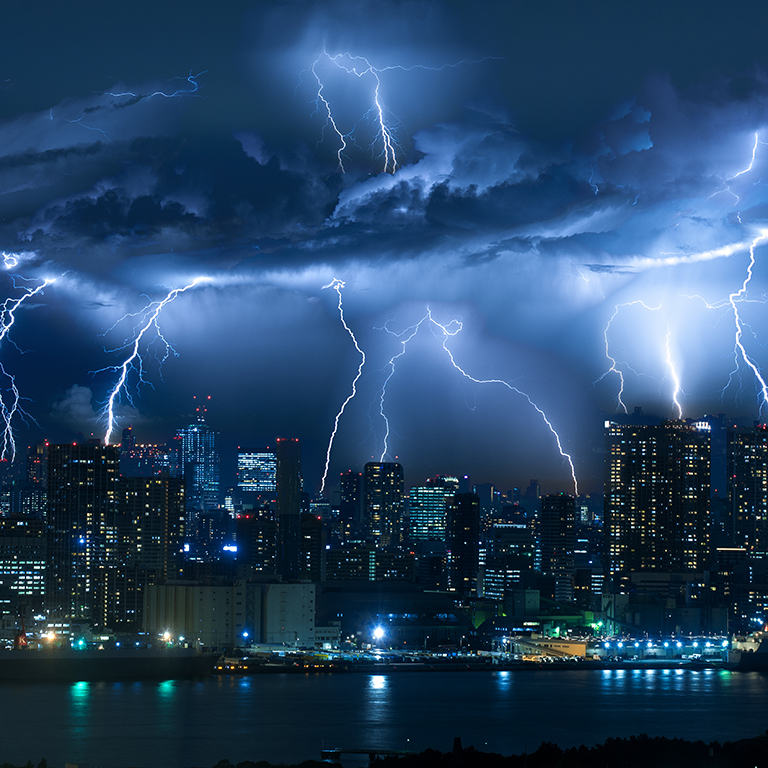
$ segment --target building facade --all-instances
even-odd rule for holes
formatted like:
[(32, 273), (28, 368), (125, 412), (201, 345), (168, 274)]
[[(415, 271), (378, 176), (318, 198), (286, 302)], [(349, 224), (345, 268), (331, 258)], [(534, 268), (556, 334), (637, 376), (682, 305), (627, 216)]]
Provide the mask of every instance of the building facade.
[(47, 542), (46, 603), (49, 615), (88, 622), (98, 626), (107, 626), (109, 613), (108, 584), (109, 572), (117, 562), (118, 533), (117, 529), (119, 457), (119, 447), (101, 445), (99, 440), (91, 440), (86, 444), (49, 445), (48, 450), (48, 509), (47, 513), (48, 533)]
[(606, 471), (604, 505), (605, 554), (606, 572), (612, 576), (622, 572), (647, 571), (680, 572), (705, 570), (710, 565), (710, 436), (707, 425), (699, 425), (678, 421), (664, 421), (657, 425), (624, 423), (610, 421), (605, 424), (606, 448)]
[(466, 597), (476, 592), (479, 569), (480, 539), (480, 499), (473, 492), (453, 495), (447, 504), (446, 546), (449, 589)]
[(198, 410), (197, 421), (177, 431), (176, 440), (178, 459), (174, 475), (184, 479), (186, 488), (187, 526), (187, 534), (196, 536), (198, 519), (207, 512), (218, 508), (220, 499), (220, 465), (217, 447), (217, 434), (205, 421), (205, 411)]
[(396, 547), (401, 543), (402, 537), (404, 478), (402, 465), (394, 462), (371, 462), (364, 465), (363, 482), (363, 514), (369, 538), (381, 547)]
[(278, 438), (276, 444), (277, 463), (276, 468), (277, 500), (276, 510), (277, 536), (276, 565), (277, 573), (285, 580), (299, 579), (300, 567), (301, 522), (301, 445), (298, 439)]
[(752, 427), (740, 428), (735, 426), (727, 430), (727, 482), (729, 535), (731, 545), (745, 549), (750, 557), (768, 557), (768, 425), (757, 424)]
[(277, 456), (275, 452), (268, 447), (260, 448), (248, 448), (238, 447), (237, 462), (237, 484), (239, 489), (244, 492), (263, 494), (273, 494), (276, 490)]
[(563, 494), (545, 496), (542, 500), (541, 513), (541, 570), (544, 575), (555, 577), (555, 600), (569, 602), (573, 600), (574, 590), (576, 536), (576, 502), (575, 497)]

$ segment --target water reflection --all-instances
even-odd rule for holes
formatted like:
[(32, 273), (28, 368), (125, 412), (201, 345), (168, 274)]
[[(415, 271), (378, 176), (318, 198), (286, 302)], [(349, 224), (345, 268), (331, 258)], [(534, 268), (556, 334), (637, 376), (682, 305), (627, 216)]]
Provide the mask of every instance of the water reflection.
[(495, 672), (494, 677), (498, 690), (506, 694), (510, 691), (512, 679), (511, 672), (507, 670)]
[(377, 690), (381, 690), (386, 689), (387, 685), (387, 677), (383, 675), (373, 675), (370, 679), (370, 688)]
[(158, 695), (161, 700), (166, 700), (172, 697), (175, 691), (175, 680), (167, 680), (162, 682), (158, 686)]
[[(225, 758), (234, 763), (264, 759), (276, 764), (317, 758), (322, 746), (360, 746), (419, 751), (428, 748), (450, 750), (455, 736), (461, 736), (463, 744), (505, 754), (532, 750), (543, 741), (553, 741), (563, 748), (645, 733), (680, 738), (726, 741), (754, 737), (765, 729), (765, 703), (768, 699), (768, 675), (707, 670), (616, 670), (601, 671), (473, 672), (407, 673), (391, 675), (266, 675), (171, 682), (87, 683), (0, 687), (0, 694), (15, 703), (5, 713), (4, 758), (16, 765), (45, 755), (51, 765), (73, 762), (101, 765), (143, 765), (152, 768), (184, 768), (191, 765), (210, 766)], [(29, 755), (30, 744), (44, 744), (45, 752)], [(46, 701), (46, 717), (40, 722), (40, 699)], [(296, 722), (296, 709), (313, 715)]]
[(711, 669), (699, 670), (677, 669), (637, 669), (633, 670), (604, 670), (601, 674), (601, 691), (607, 695), (623, 696), (630, 692), (636, 695), (655, 695), (661, 693), (673, 693), (685, 695), (691, 695), (704, 690), (708, 691), (725, 689), (733, 682), (733, 673), (726, 670)]
[(70, 708), (69, 709), (71, 716), (71, 726), (74, 732), (79, 735), (83, 733), (88, 727), (90, 718), (90, 705), (92, 700), (90, 694), (91, 683), (84, 681), (72, 683), (69, 689)]

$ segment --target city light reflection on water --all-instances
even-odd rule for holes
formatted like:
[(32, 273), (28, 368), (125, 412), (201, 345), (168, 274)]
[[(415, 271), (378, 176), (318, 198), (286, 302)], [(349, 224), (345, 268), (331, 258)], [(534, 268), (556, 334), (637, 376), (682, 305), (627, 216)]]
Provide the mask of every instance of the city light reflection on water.
[[(449, 750), (457, 735), (465, 746), (508, 754), (534, 750), (542, 741), (552, 741), (563, 747), (597, 743), (608, 738), (642, 734), (725, 741), (756, 736), (765, 730), (764, 714), (768, 693), (768, 675), (710, 670), (618, 670), (599, 671), (473, 672), (410, 672), (392, 675), (338, 674), (281, 674), (246, 677), (222, 676), (198, 681), (0, 685), (0, 695), (15, 705), (5, 713), (4, 760), (19, 765), (45, 757), (51, 765), (72, 762), (113, 766), (140, 765), (150, 768), (211, 767), (224, 758), (232, 762), (268, 760), (274, 763), (319, 759), (322, 747), (371, 747), (419, 751), (428, 748)], [(46, 701), (45, 718), (40, 718), (40, 701)]]
[(383, 675), (372, 675), (370, 678), (370, 686), (372, 689), (379, 690), (386, 689), (387, 685), (387, 677)]

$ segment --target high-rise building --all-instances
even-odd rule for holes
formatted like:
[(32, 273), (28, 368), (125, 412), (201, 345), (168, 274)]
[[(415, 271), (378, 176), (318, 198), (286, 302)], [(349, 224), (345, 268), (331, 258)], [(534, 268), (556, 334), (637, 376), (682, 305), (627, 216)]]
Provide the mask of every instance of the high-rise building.
[(219, 504), (220, 474), (219, 456), (216, 444), (218, 435), (205, 421), (205, 408), (197, 408), (197, 420), (188, 426), (178, 430), (176, 435), (178, 458), (177, 466), (174, 475), (182, 478), (186, 485), (187, 525), (188, 533), (196, 534), (198, 518), (205, 513), (217, 509)]
[(47, 496), (46, 492), (47, 474), (47, 442), (42, 442), (28, 448), (26, 466), (26, 480), (16, 491), (16, 498), (11, 498), (11, 509), (13, 513), (29, 518), (44, 519), (47, 511)]
[(445, 541), (446, 519), (446, 505), (449, 499), (458, 492), (459, 478), (438, 476), (428, 481), (426, 485), (412, 487), (409, 496), (409, 538), (413, 541), (432, 540)]
[(270, 573), (276, 573), (276, 524), (274, 510), (268, 505), (264, 505), (255, 509), (240, 513), (236, 516), (235, 541), (237, 548), (237, 562), (250, 568), (255, 571)]
[(484, 536), (484, 548), (481, 552), (481, 564), (483, 595), (491, 599), (503, 599), (506, 593), (522, 583), (524, 574), (533, 570), (536, 549), (531, 529), (527, 524), (495, 522)]
[(659, 424), (606, 422), (606, 469), (604, 510), (606, 572), (612, 576), (621, 572), (642, 571), (680, 572), (705, 570), (709, 566), (710, 550), (709, 514), (710, 506), (710, 440), (707, 426), (677, 421), (664, 421)]
[(476, 591), (479, 568), (480, 538), (480, 499), (475, 493), (456, 494), (448, 500), (447, 508), (446, 543), (449, 588), (466, 597)]
[(119, 447), (112, 445), (102, 445), (95, 439), (85, 444), (49, 445), (48, 450), (48, 485), (46, 603), (50, 615), (86, 621), (103, 628), (107, 623), (109, 610), (107, 589), (108, 573), (117, 561), (117, 487), (119, 464)]
[(46, 557), (46, 542), (44, 522), (40, 519), (25, 517), (0, 517), (0, 609), (5, 613), (15, 615), (20, 608), (38, 611), (44, 608)]
[(574, 594), (575, 559), (576, 537), (576, 501), (574, 497), (564, 494), (546, 496), (542, 499), (541, 516), (541, 570), (544, 575), (555, 577), (555, 600), (572, 602)]
[(273, 494), (276, 489), (277, 457), (275, 452), (268, 447), (260, 448), (248, 448), (238, 447), (237, 462), (237, 484), (240, 491), (262, 494)]
[(276, 559), (277, 573), (285, 580), (298, 579), (300, 570), (301, 510), (301, 445), (298, 439), (278, 438), (276, 444), (277, 465), (276, 470), (277, 500), (276, 511), (277, 533), (277, 544)]
[(340, 474), (339, 499), (339, 538), (345, 541), (362, 534), (362, 473), (349, 470)]
[(151, 574), (152, 583), (179, 578), (184, 540), (185, 490), (183, 481), (165, 475), (158, 477), (139, 477), (121, 478), (118, 484), (122, 561)]
[(28, 447), (26, 466), (26, 480), (28, 485), (45, 488), (47, 481), (47, 458), (48, 446), (47, 442), (42, 442)]
[(311, 513), (302, 513), (300, 527), (299, 568), (299, 574), (302, 579), (319, 582), (323, 580), (325, 547), (325, 537), (321, 517)]
[(363, 486), (363, 509), (364, 519), (368, 534), (374, 542), (383, 547), (395, 547), (400, 544), (402, 536), (404, 481), (403, 468), (399, 463), (389, 462), (374, 462), (364, 465)]
[(185, 514), (186, 510), (183, 481), (166, 475), (155, 477), (121, 477), (118, 483), (118, 562), (110, 572), (109, 589), (110, 594), (108, 614), (111, 626), (129, 625), (142, 626), (144, 594), (147, 586), (164, 583), (170, 579), (178, 579), (182, 574)]
[(734, 547), (744, 548), (750, 557), (768, 557), (768, 425), (757, 424), (752, 427), (732, 427), (727, 430), (727, 468), (728, 516), (730, 540)]

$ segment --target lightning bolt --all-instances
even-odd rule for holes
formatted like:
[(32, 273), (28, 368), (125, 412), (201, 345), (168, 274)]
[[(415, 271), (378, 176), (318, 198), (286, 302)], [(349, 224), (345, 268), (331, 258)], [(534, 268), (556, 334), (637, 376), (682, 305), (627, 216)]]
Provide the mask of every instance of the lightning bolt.
[(373, 152), (379, 146), (378, 156), (383, 160), (383, 172), (394, 174), (399, 166), (397, 154), (398, 148), (396, 137), (396, 121), (389, 120), (381, 97), (382, 84), (380, 75), (385, 72), (394, 70), (409, 71), (416, 69), (437, 71), (469, 64), (476, 64), (500, 57), (486, 57), (476, 61), (464, 60), (455, 63), (434, 67), (419, 64), (410, 66), (394, 65), (376, 67), (365, 57), (345, 52), (332, 55), (325, 51), (303, 72), (309, 72), (314, 79), (317, 89), (312, 101), (315, 105), (314, 115), (321, 112), (325, 114), (325, 121), (321, 135), (321, 143), (325, 128), (329, 127), (338, 138), (339, 146), (337, 157), (339, 170), (344, 173), (343, 157), (356, 126), (354, 126), (346, 133), (340, 129), (333, 112), (329, 98), (324, 94), (325, 84), (318, 69), (321, 63), (328, 64), (359, 79), (369, 76), (373, 82), (371, 105), (361, 119), (370, 119), (375, 126), (375, 137), (371, 144)]
[(733, 181), (739, 177), (752, 171), (755, 163), (757, 149), (760, 144), (764, 145), (768, 143), (760, 140), (759, 136), (759, 132), (756, 131), (754, 135), (754, 141), (752, 149), (750, 162), (744, 169), (725, 179), (723, 183), (723, 187), (712, 193), (706, 200), (707, 201), (722, 193), (727, 192), (734, 196), (737, 206), (740, 201), (740, 197), (729, 187), (729, 182)]
[(760, 392), (758, 415), (762, 416), (763, 407), (768, 403), (768, 386), (757, 364), (747, 352), (742, 340), (744, 329), (744, 324), (739, 313), (738, 304), (745, 300), (748, 286), (752, 279), (755, 262), (755, 248), (768, 240), (768, 230), (762, 230), (760, 234), (754, 238), (749, 247), (749, 262), (745, 277), (739, 290), (729, 294), (728, 302), (732, 308), (735, 326), (734, 353), (735, 368), (731, 373), (726, 388), (739, 371), (739, 357), (750, 368), (758, 384)]
[(593, 182), (594, 174), (594, 168), (591, 168), (591, 173), (589, 178), (588, 183), (593, 190), (595, 195), (598, 195), (599, 191), (598, 185)]
[[(0, 442), (2, 446), (0, 453), (0, 459), (4, 460), (8, 457), (12, 463), (16, 455), (16, 447), (13, 429), (13, 422), (17, 414), (24, 420), (32, 418), (21, 407), (20, 402), (22, 398), (16, 384), (15, 377), (6, 370), (0, 362), (0, 375), (8, 380), (7, 389), (9, 395), (5, 395), (0, 390)], [(36, 295), (41, 294), (46, 287), (55, 281), (55, 279), (45, 279), (41, 284), (34, 288), (23, 287), (25, 293), (17, 298), (7, 298), (0, 307), (0, 343), (9, 336), (10, 331), (16, 320), (15, 313), (23, 303)], [(18, 287), (16, 284), (14, 279), (14, 287)]]
[(384, 408), (387, 387), (395, 372), (396, 365), (395, 361), (405, 354), (408, 342), (414, 337), (424, 322), (429, 320), (430, 316), (428, 313), (417, 323), (398, 333), (391, 331), (386, 324), (382, 327), (374, 330), (383, 330), (390, 334), (400, 339), (401, 351), (391, 357), (387, 364), (389, 368), (389, 373), (384, 381), (380, 390), (379, 401), (379, 411), (385, 425), (385, 432), (383, 442), (383, 449), (379, 461), (384, 462), (389, 450), (390, 423)]
[(674, 386), (672, 397), (673, 402), (677, 409), (678, 414), (677, 418), (681, 420), (683, 417), (682, 407), (678, 399), (682, 391), (679, 378), (672, 357), (670, 341), (671, 333), (670, 327), (668, 325), (666, 337), (666, 358), (667, 364)]
[(171, 93), (167, 93), (161, 90), (155, 91), (148, 94), (138, 94), (131, 92), (122, 92), (118, 93), (112, 92), (106, 92), (115, 98), (130, 97), (135, 100), (131, 103), (135, 103), (146, 98), (160, 97), (167, 98), (174, 98), (195, 93), (199, 90), (198, 78), (208, 71), (205, 70), (193, 75), (191, 70), (188, 76), (184, 77), (178, 76), (171, 78), (171, 81), (178, 80), (183, 80), (189, 83), (193, 87), (189, 88), (180, 88)]
[(611, 365), (600, 377), (593, 382), (593, 386), (595, 386), (610, 374), (615, 373), (619, 379), (619, 390), (616, 398), (618, 410), (619, 406), (625, 414), (629, 412), (623, 400), (625, 388), (625, 381), (624, 374), (619, 366), (624, 366), (631, 372), (638, 376), (640, 375), (637, 371), (632, 368), (624, 361), (618, 361), (611, 355), (608, 335), (611, 327), (621, 308), (633, 306), (638, 304), (647, 310), (652, 311), (656, 311), (660, 309), (661, 305), (657, 307), (651, 307), (641, 300), (636, 300), (619, 304), (614, 307), (614, 311), (604, 330), (604, 341), (606, 358), (610, 361)]
[(161, 367), (171, 354), (176, 355), (176, 351), (163, 335), (159, 327), (158, 318), (164, 308), (181, 294), (205, 282), (210, 282), (210, 278), (198, 277), (184, 287), (173, 289), (161, 300), (151, 302), (138, 312), (125, 315), (112, 326), (107, 332), (113, 329), (126, 318), (140, 318), (134, 333), (133, 340), (109, 352), (129, 351), (128, 355), (120, 365), (108, 366), (92, 373), (109, 372), (118, 373), (118, 378), (111, 391), (102, 412), (102, 416), (107, 423), (104, 441), (106, 445), (110, 444), (113, 433), (117, 427), (115, 409), (122, 396), (133, 406), (133, 400), (127, 385), (128, 376), (133, 371), (137, 372), (139, 385), (149, 383), (144, 377), (143, 359), (141, 355), (141, 345), (144, 338), (153, 328), (163, 351), (163, 357), (159, 360)]
[[(103, 95), (119, 99), (127, 98), (128, 100), (120, 103), (104, 104), (89, 107), (84, 110), (79, 118), (73, 119), (65, 118), (66, 122), (79, 125), (85, 129), (101, 133), (108, 142), (112, 140), (108, 132), (101, 128), (85, 123), (85, 119), (98, 112), (107, 111), (112, 111), (134, 105), (143, 100), (157, 97), (168, 98), (174, 98), (196, 93), (199, 89), (198, 78), (208, 71), (204, 70), (196, 74), (191, 73), (185, 77), (173, 77), (170, 81), (183, 80), (192, 86), (188, 88), (179, 88), (172, 92), (167, 92), (160, 90), (142, 94), (128, 91), (124, 92), (105, 92)], [(50, 110), (50, 119), (53, 120), (53, 110)]]
[[(427, 321), (443, 334), (442, 347), (446, 353), (453, 367), (465, 378), (477, 384), (498, 384), (523, 397), (540, 416), (555, 439), (559, 453), (568, 463), (574, 486), (574, 493), (578, 496), (578, 482), (572, 457), (564, 451), (559, 435), (543, 410), (533, 401), (529, 395), (508, 382), (498, 379), (479, 379), (472, 376), (463, 369), (456, 361), (448, 345), (449, 339), (457, 335), (463, 328), (461, 321), (455, 319), (446, 325), (439, 323), (432, 315), (431, 310), (427, 309), (426, 315), (415, 325), (400, 334), (395, 334), (385, 326), (384, 330), (393, 335), (406, 337), (402, 343), (404, 349), (390, 360), (390, 365), (394, 367), (394, 361), (404, 353), (407, 342), (415, 336), (421, 326)], [(383, 406), (384, 392), (382, 392), (380, 403), (383, 416)], [(391, 379), (392, 370), (387, 380)], [(385, 443), (385, 454), (387, 448)]]
[(357, 383), (361, 376), (363, 367), (366, 359), (365, 354), (359, 345), (353, 332), (346, 322), (344, 317), (342, 295), (342, 289), (345, 285), (344, 281), (334, 278), (328, 285), (323, 286), (323, 290), (330, 288), (336, 291), (338, 298), (338, 307), (341, 323), (351, 338), (355, 348), (360, 355), (361, 359), (356, 375), (352, 381), (351, 392), (342, 404), (334, 420), (334, 425), (327, 448), (325, 466), (322, 478), (320, 493), (323, 496), (329, 470), (332, 447), (338, 430), (339, 421), (349, 403), (355, 396)]
[(755, 162), (757, 149), (759, 144), (766, 144), (766, 142), (760, 141), (758, 132), (755, 132), (753, 150), (752, 148), (751, 160), (746, 168), (738, 172), (727, 180), (732, 180), (740, 176), (752, 171)]

